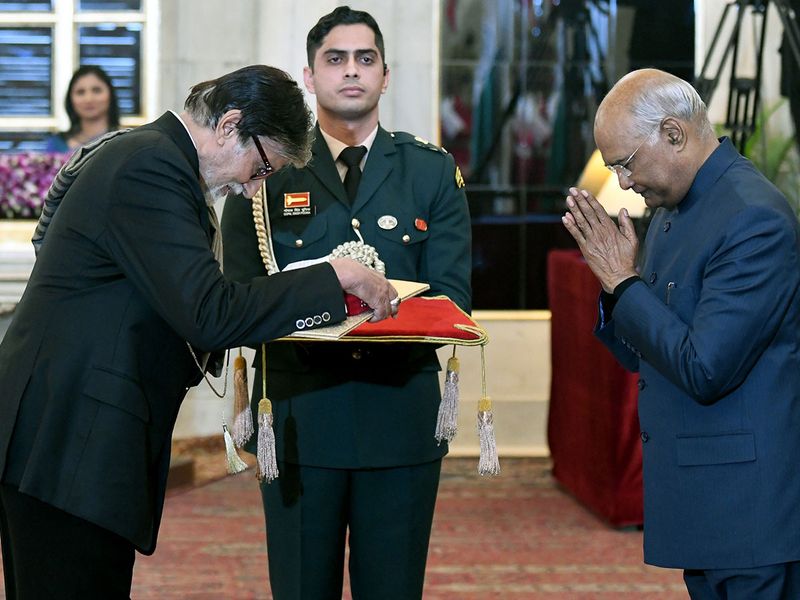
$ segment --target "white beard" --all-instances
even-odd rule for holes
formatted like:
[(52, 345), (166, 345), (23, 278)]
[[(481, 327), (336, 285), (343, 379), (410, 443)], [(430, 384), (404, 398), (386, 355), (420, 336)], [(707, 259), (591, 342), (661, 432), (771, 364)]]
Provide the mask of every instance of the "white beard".
[[(201, 177), (207, 188), (206, 196), (207, 202), (212, 205), (219, 200), (223, 200), (230, 194), (243, 194), (245, 190), (243, 185), (235, 181), (231, 181), (224, 183), (219, 183), (220, 178), (219, 174), (222, 169), (219, 163), (208, 164), (204, 169), (201, 165), (200, 173)], [(243, 159), (247, 152), (240, 144), (237, 144), (233, 151), (233, 155), (230, 160), (234, 161), (238, 161)]]
[(226, 199), (228, 195), (242, 195), (245, 191), (243, 186), (237, 183), (232, 183), (219, 186), (208, 190), (206, 196), (208, 205), (212, 205), (219, 201)]

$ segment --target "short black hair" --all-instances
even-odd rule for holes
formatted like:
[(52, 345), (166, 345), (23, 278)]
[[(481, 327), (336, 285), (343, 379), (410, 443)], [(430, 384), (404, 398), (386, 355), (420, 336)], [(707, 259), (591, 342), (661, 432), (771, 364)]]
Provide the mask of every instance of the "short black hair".
[(297, 166), (305, 165), (310, 157), (310, 145), (313, 120), (312, 115), (305, 102), (303, 94), (296, 82), (285, 71), (266, 65), (250, 65), (212, 80), (199, 83), (192, 87), (184, 107), (198, 124), (215, 128), (220, 119), (227, 111), (237, 109), (242, 113), (237, 129), (241, 144), (249, 143), (251, 136), (264, 136), (280, 145), (282, 149), (281, 154)]
[(109, 100), (108, 121), (109, 130), (114, 130), (119, 129), (120, 123), (120, 117), (118, 100), (115, 88), (110, 77), (101, 67), (94, 65), (82, 65), (73, 74), (69, 82), (65, 99), (64, 105), (70, 121), (70, 127), (65, 136), (67, 138), (81, 131), (81, 126), (80, 119), (74, 107), (71, 96), (74, 87), (80, 79), (87, 75), (95, 75), (108, 87), (110, 96)]
[(308, 65), (313, 71), (315, 53), (322, 45), (325, 38), (335, 26), (343, 25), (364, 24), (371, 28), (375, 36), (375, 43), (379, 51), (385, 72), (386, 66), (383, 36), (376, 21), (368, 12), (353, 10), (348, 6), (341, 6), (320, 18), (316, 25), (309, 31), (306, 45)]

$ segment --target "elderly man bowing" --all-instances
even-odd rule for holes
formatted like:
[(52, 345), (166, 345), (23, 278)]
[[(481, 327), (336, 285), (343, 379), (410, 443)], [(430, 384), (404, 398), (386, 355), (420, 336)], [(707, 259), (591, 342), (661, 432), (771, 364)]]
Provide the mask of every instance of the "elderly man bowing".
[(344, 290), (364, 299), (379, 320), (397, 312), (390, 302), (398, 294), (385, 278), (346, 258), (237, 285), (225, 279), (212, 245), (218, 248), (213, 209), (207, 203), (230, 192), (253, 196), (268, 175), (290, 163), (302, 166), (309, 156), (310, 116), (298, 87), (285, 72), (263, 65), (252, 65), (193, 86), (182, 113), (167, 112), (154, 122), (107, 140), (85, 162), (64, 193), (43, 240), (31, 278), (0, 348), (0, 527), (6, 596), (10, 599), (114, 599), (129, 598), (135, 552), (153, 553), (161, 519), (170, 454), (170, 437), (180, 405), (188, 389), (204, 377), (203, 355), (215, 350), (287, 335), (300, 319), (334, 323), (344, 318)]
[(651, 565), (684, 569), (684, 580), (693, 599), (800, 599), (800, 479), (795, 475), (800, 449), (800, 278), (797, 220), (781, 193), (735, 150), (729, 139), (716, 140), (701, 98), (689, 84), (664, 72), (648, 69), (629, 73), (614, 86), (597, 110), (594, 133), (597, 146), (622, 187), (635, 190), (655, 212), (641, 258), (631, 220), (623, 208), (618, 227), (589, 193), (571, 188), (563, 221), (602, 285), (596, 334), (626, 368), (640, 373), (639, 415), (643, 447), (645, 515), (644, 560)]

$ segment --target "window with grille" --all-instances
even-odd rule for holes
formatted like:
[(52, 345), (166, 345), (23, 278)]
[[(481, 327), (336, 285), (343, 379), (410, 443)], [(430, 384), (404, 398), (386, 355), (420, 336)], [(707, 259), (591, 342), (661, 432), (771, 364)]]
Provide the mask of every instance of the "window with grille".
[(0, 0), (0, 152), (43, 150), (45, 138), (53, 132), (66, 129), (69, 123), (64, 106), (64, 98), (71, 75), (80, 65), (98, 65), (110, 75), (117, 92), (123, 124), (131, 127), (151, 119), (154, 102), (158, 0)]

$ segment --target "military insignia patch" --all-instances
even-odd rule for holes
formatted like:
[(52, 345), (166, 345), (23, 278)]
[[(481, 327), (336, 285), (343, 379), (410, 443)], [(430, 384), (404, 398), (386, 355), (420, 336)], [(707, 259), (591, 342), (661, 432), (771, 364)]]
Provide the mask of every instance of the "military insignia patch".
[(382, 215), (378, 220), (378, 225), (381, 229), (386, 230), (390, 230), (394, 229), (397, 225), (398, 221), (394, 216), (390, 215)]
[(455, 174), (455, 180), (456, 184), (459, 189), (465, 187), (465, 182), (459, 167), (457, 166), (456, 165)]
[(283, 216), (285, 217), (300, 216), (307, 216), (312, 215), (310, 199), (310, 192), (297, 192), (293, 193), (284, 193), (284, 203)]

